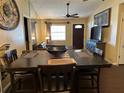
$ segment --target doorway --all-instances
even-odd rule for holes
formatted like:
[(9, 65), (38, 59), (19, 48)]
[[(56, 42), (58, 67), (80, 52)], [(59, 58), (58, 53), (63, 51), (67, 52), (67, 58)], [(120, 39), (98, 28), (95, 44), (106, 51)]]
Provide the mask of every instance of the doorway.
[(28, 18), (24, 17), (24, 35), (25, 33), (24, 37), (25, 35), (25, 40), (26, 50), (29, 50), (29, 39), (28, 26)]
[[(123, 15), (121, 24), (121, 28), (120, 39), (120, 47), (119, 50), (120, 48), (119, 55), (119, 64), (124, 64), (124, 15)], [(123, 14), (124, 14), (124, 13), (123, 12)]]
[(36, 25), (37, 27), (37, 24), (36, 20), (31, 20), (31, 25), (30, 30), (31, 34), (30, 32), (31, 36), (31, 39), (32, 49), (35, 50), (37, 46), (37, 36), (36, 38), (37, 34), (36, 36), (37, 29)]
[(73, 24), (73, 48), (76, 49), (82, 49), (84, 45), (84, 24)]

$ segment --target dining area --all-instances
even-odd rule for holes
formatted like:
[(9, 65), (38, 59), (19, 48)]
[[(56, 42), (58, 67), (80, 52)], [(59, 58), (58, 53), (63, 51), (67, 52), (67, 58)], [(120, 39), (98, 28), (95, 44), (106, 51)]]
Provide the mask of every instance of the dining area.
[[(70, 48), (65, 47), (67, 46), (61, 45), (50, 45), (46, 47), (46, 49), (28, 51), (26, 50), (22, 51), (22, 55), (18, 58), (16, 49), (12, 50), (6, 54), (4, 58), (5, 62), (9, 62), (6, 66), (5, 71), (6, 72), (10, 75), (10, 80), (11, 84), (9, 88), (11, 92), (8, 93), (35, 93), (54, 92), (58, 92), (69, 91), (72, 93), (80, 93), (79, 91), (82, 89), (91, 90), (95, 90), (95, 93), (100, 93), (99, 85), (100, 75), (100, 69), (103, 68), (107, 68), (111, 67), (111, 63), (110, 63), (106, 61), (100, 56), (96, 54), (91, 54), (87, 52), (89, 51), (83, 50), (77, 50)], [(24, 89), (24, 83), (30, 79), (29, 84), (25, 85), (29, 87), (32, 83), (32, 88), (28, 89)], [(90, 84), (87, 86), (81, 86), (80, 82), (85, 82), (85, 81)], [(84, 83), (83, 85), (88, 85)]]

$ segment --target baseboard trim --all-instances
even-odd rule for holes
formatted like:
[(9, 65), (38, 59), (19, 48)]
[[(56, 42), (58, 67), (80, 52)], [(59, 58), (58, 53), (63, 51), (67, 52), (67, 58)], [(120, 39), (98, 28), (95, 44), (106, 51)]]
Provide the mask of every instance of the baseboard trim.
[(119, 66), (119, 64), (115, 62), (113, 62), (110, 60), (106, 58), (104, 59), (113, 65)]

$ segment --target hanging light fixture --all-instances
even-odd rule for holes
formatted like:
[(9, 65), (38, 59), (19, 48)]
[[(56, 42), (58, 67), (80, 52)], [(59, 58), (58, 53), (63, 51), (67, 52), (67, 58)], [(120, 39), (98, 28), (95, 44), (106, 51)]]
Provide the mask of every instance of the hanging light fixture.
[[(89, 0), (83, 0), (83, 2), (87, 1)], [(106, 0), (102, 0), (100, 1), (104, 1)]]

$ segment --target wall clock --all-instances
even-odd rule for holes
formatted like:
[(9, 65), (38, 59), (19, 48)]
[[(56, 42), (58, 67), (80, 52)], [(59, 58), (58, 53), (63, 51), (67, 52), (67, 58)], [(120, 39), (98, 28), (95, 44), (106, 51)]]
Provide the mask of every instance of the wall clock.
[(1, 28), (5, 30), (11, 30), (17, 27), (19, 23), (20, 17), (18, 8), (16, 2), (13, 0), (0, 0), (0, 28)]

